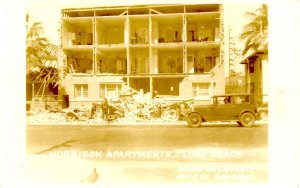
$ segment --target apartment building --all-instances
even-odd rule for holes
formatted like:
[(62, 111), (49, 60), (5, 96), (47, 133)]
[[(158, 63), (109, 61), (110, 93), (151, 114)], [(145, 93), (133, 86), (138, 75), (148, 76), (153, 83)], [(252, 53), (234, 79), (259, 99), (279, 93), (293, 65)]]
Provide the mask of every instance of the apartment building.
[(70, 105), (94, 102), (104, 97), (110, 98), (121, 94), (124, 88), (131, 88), (144, 93), (148, 93), (152, 98), (156, 94), (167, 97), (172, 96), (183, 99), (194, 99), (200, 102), (209, 101), (212, 94), (223, 94), (225, 90), (224, 67), (224, 37), (223, 6), (218, 4), (168, 4), (166, 5), (145, 5), (89, 8), (63, 9), (61, 21), (61, 52), (59, 59), (63, 79), (62, 84), (63, 93), (69, 96)]

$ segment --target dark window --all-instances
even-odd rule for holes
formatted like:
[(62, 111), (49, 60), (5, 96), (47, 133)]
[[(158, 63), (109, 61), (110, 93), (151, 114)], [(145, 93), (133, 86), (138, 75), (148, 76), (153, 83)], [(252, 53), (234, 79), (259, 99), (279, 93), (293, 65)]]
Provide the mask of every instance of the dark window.
[(249, 69), (250, 73), (254, 73), (254, 61), (250, 61), (249, 64)]
[(254, 94), (254, 90), (255, 92), (254, 87), (254, 83), (252, 83), (254, 82), (250, 83), (250, 93), (253, 94)]
[(238, 96), (234, 97), (234, 103), (237, 104), (245, 104), (251, 102), (249, 100), (249, 96)]

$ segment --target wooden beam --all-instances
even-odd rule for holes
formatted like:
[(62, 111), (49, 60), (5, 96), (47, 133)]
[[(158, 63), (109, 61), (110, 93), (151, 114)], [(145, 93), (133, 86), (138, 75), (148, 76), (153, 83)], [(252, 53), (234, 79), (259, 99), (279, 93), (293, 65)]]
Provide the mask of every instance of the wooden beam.
[(154, 77), (150, 76), (150, 96), (152, 100), (153, 98), (153, 91), (154, 93), (153, 86), (153, 78)]
[(151, 9), (149, 10), (157, 14), (162, 14), (162, 13), (153, 9)]
[(118, 16), (122, 16), (126, 14), (127, 15), (128, 14), (128, 10), (125, 11), (121, 14)]

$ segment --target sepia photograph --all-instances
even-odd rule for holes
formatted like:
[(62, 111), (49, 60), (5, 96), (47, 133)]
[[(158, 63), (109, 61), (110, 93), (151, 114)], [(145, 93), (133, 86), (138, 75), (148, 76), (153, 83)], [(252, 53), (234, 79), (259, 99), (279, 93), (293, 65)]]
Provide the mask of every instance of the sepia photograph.
[(108, 2), (94, 1), (38, 1), (30, 0), (27, 4), (23, 17), (26, 28), (24, 40), (24, 85), (24, 107), (20, 111), (24, 113), (24, 154), (23, 163), (24, 183), (30, 187), (93, 187), (97, 188), (128, 187), (197, 187), (235, 185), (260, 187), (268, 186), (270, 182), (272, 150), (270, 146), (270, 136), (269, 122), (273, 122), (269, 116), (270, 86), (275, 86), (270, 82), (269, 50), (269, 25), (270, 21), (269, 10), (270, 4), (264, 1), (260, 1), (242, 3), (226, 1), (215, 2), (203, 1), (122, 1), (112, 0)]
[(52, 20), (58, 23), (56, 44), (46, 37), (42, 20), (32, 18), (29, 10), (26, 16), (27, 37), (26, 42), (26, 148), (28, 167), (28, 180), (35, 182), (89, 183), (111, 187), (124, 185), (163, 184), (200, 184), (214, 182), (264, 183), (268, 181), (268, 124), (267, 120), (268, 112), (267, 68), (268, 60), (268, 7), (264, 4), (156, 4), (104, 6), (89, 7), (62, 8), (58, 20)]

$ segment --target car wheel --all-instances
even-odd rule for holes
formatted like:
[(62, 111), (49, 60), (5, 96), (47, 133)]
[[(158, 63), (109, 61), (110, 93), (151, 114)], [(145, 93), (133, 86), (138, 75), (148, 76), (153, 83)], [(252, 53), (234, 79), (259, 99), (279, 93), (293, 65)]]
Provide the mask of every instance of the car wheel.
[(188, 115), (187, 120), (189, 126), (193, 128), (199, 127), (200, 126), (202, 122), (202, 118), (201, 115), (200, 115), (196, 113), (190, 113), (192, 114)]
[(250, 127), (254, 125), (255, 121), (255, 117), (252, 113), (248, 112), (246, 112), (242, 114), (240, 118), (240, 123), (241, 121), (242, 126), (246, 127)]

